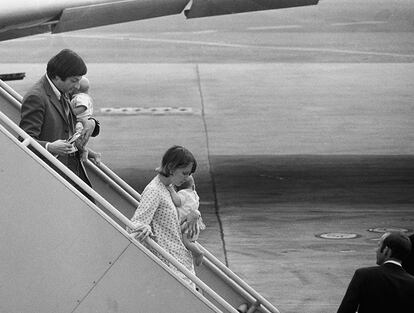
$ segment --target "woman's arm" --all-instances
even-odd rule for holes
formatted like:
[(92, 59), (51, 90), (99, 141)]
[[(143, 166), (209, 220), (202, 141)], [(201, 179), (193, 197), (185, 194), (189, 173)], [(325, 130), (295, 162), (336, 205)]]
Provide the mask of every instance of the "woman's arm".
[(142, 195), (141, 200), (131, 220), (131, 222), (136, 226), (132, 229), (128, 230), (133, 233), (138, 233), (137, 239), (141, 241), (147, 237), (153, 234), (151, 229), (150, 224), (157, 209), (159, 205), (160, 199), (159, 191), (151, 188), (146, 187)]

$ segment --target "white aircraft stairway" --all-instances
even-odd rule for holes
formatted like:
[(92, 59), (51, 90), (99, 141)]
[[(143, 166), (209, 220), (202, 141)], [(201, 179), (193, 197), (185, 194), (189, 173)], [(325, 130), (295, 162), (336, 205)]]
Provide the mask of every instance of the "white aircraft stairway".
[[(236, 308), (243, 303), (249, 303), (248, 312), (277, 313), (277, 309), (205, 249), (205, 260), (197, 271), (197, 276), (193, 275), (152, 240), (148, 239), (146, 243), (165, 257), (198, 286), (199, 291), (195, 291), (178, 277), (143, 245), (131, 237), (124, 229), (132, 224), (129, 219), (140, 201), (140, 195), (103, 164), (98, 167), (89, 161), (85, 164), (94, 189), (87, 185), (17, 126), (19, 120), (22, 97), (0, 79), (0, 181), (2, 217), (0, 221), (0, 242), (2, 249), (0, 264), (0, 312), (21, 313), (58, 313), (62, 312), (87, 313), (155, 313), (226, 312), (237, 313)], [(95, 200), (95, 205), (57, 172), (61, 171)]]

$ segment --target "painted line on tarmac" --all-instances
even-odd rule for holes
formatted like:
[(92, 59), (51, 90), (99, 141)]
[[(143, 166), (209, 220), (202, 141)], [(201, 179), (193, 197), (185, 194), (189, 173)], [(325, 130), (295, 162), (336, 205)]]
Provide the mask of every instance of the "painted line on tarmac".
[(121, 107), (119, 108), (101, 108), (98, 112), (103, 115), (200, 115), (200, 112), (189, 107)]
[(245, 28), (248, 30), (265, 30), (282, 29), (294, 29), (303, 28), (303, 26), (299, 25), (279, 25), (275, 26), (269, 26), (255, 27), (251, 27)]
[(353, 54), (368, 55), (379, 56), (402, 57), (414, 58), (414, 54), (405, 54), (381, 52), (354, 50), (349, 50), (325, 48), (314, 48), (296, 47), (274, 46), (253, 45), (243, 44), (234, 44), (222, 42), (196, 41), (189, 40), (169, 39), (147, 38), (140, 37), (97, 35), (78, 35), (70, 34), (63, 37), (82, 38), (88, 38), (112, 40), (117, 40), (136, 41), (145, 42), (168, 43), (178, 44), (199, 45), (221, 47), (255, 49), (263, 49), (285, 51), (314, 52), (327, 52), (341, 54)]
[(176, 35), (199, 34), (208, 34), (215, 33), (218, 31), (216, 30), (200, 30), (200, 31), (182, 32), (183, 31), (169, 32), (162, 32), (159, 34), (168, 35)]
[(358, 22), (339, 23), (332, 23), (331, 26), (345, 26), (362, 25), (373, 25), (382, 24), (386, 24), (389, 22), (385, 21), (360, 21)]
[(206, 34), (215, 33), (218, 31), (216, 30), (203, 30), (199, 31), (193, 31), (190, 33), (195, 34)]

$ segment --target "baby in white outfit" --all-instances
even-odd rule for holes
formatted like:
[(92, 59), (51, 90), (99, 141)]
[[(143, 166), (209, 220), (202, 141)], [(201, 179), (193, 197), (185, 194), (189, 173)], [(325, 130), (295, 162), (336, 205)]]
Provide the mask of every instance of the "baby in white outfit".
[(195, 242), (198, 239), (200, 231), (205, 229), (205, 226), (202, 220), (201, 216), (199, 216), (196, 226), (196, 231), (191, 238), (188, 234), (188, 226), (187, 217), (190, 212), (196, 212), (199, 214), (198, 207), (199, 209), (199, 197), (195, 189), (195, 185), (193, 177), (190, 175), (186, 182), (185, 182), (180, 186), (178, 186), (179, 191), (176, 191), (174, 186), (169, 186), (168, 189), (171, 195), (171, 197), (177, 209), (182, 235), (182, 240), (185, 247), (192, 252), (194, 259), (195, 264), (198, 266), (202, 264), (203, 259), (204, 255)]
[[(90, 86), (89, 81), (86, 77), (82, 77), (79, 83), (80, 85), (79, 89), (74, 92), (70, 103), (73, 111), (76, 116), (77, 120), (75, 130), (78, 133), (82, 132), (83, 126), (82, 120), (87, 120), (92, 116), (93, 112), (93, 101), (91, 97), (88, 93), (89, 87)], [(93, 160), (97, 164), (99, 164), (101, 160), (101, 154), (94, 151), (85, 147), (81, 147), (82, 159), (84, 162), (89, 158)]]

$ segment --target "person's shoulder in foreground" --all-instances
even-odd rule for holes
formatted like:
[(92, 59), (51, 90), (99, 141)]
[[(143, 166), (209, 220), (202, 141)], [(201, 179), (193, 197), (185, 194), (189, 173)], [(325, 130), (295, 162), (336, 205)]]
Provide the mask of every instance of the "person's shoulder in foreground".
[(413, 312), (414, 304), (414, 277), (405, 271), (401, 264), (411, 251), (411, 243), (407, 235), (399, 232), (391, 232), (383, 235), (379, 241), (376, 253), (376, 260), (377, 266), (368, 267), (357, 269), (354, 274), (339, 308), (337, 313), (365, 313), (369, 312), (376, 313), (387, 313), (391, 312), (408, 313)]

